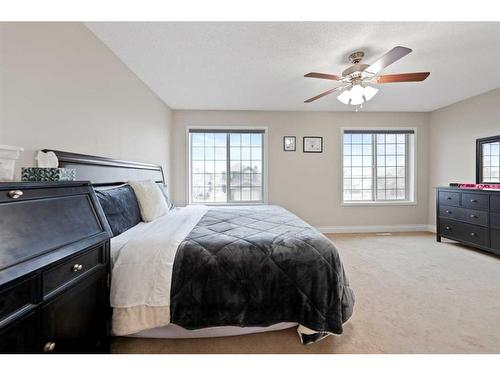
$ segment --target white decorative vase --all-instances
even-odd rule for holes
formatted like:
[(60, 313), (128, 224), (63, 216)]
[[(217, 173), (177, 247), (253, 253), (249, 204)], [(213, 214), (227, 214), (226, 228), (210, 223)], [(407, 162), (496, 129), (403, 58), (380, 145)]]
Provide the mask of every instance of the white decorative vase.
[(13, 181), (14, 177), (15, 166), (15, 162), (19, 157), (21, 153), (24, 149), (20, 147), (9, 146), (5, 145), (0, 145), (0, 181)]

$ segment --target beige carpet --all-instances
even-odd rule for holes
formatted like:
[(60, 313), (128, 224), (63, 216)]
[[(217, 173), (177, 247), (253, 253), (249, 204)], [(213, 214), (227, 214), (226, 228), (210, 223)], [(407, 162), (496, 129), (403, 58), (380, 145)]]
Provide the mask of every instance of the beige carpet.
[(329, 235), (339, 250), (356, 296), (356, 303), (353, 316), (347, 324), (343, 335), (329, 338), (308, 346), (301, 346), (294, 328), (281, 331), (234, 337), (203, 339), (186, 339), (182, 340), (115, 338), (112, 347), (114, 353), (500, 353), (500, 258), (449, 242), (437, 243), (434, 235), (427, 233), (405, 233), (388, 236), (378, 236), (374, 234)]

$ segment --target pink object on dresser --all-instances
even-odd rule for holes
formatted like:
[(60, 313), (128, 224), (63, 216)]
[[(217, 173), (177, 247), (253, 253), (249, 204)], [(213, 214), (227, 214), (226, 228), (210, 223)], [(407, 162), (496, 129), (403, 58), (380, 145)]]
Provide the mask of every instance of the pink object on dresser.
[(500, 190), (500, 184), (460, 184), (459, 187), (461, 189), (481, 190), (485, 189), (492, 190)]

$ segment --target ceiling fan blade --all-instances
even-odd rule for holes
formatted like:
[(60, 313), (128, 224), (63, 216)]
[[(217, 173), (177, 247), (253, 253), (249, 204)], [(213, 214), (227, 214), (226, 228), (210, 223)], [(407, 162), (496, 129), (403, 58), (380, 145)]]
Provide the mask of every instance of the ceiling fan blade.
[(336, 75), (323, 73), (313, 72), (311, 72), (307, 74), (303, 77), (317, 78), (322, 79), (334, 80), (339, 81), (337, 80), (342, 80), (342, 77)]
[(413, 51), (409, 48), (400, 46), (397, 46), (392, 49), (364, 70), (369, 73), (376, 74), (391, 64), (400, 59), (408, 54)]
[(430, 74), (430, 72), (417, 72), (415, 73), (408, 73), (396, 74), (384, 75), (373, 78), (370, 82), (377, 84), (389, 83), (402, 82), (417, 82), (425, 80)]
[(342, 86), (333, 88), (318, 95), (308, 99), (303, 102), (305, 103), (309, 103), (334, 92), (335, 91), (345, 88), (347, 85), (346, 86)]

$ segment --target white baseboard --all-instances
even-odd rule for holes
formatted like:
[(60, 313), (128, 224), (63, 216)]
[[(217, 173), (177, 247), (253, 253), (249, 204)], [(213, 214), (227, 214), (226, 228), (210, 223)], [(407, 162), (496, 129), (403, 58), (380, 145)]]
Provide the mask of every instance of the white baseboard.
[(316, 227), (316, 229), (322, 233), (363, 233), (386, 232), (418, 232), (422, 231), (429, 232), (435, 232), (435, 226), (427, 224), (405, 224), (403, 225), (377, 225), (355, 226), (334, 226)]
[(428, 231), (434, 233), (436, 233), (437, 232), (436, 227), (436, 225), (434, 224), (429, 224), (427, 225), (428, 227)]

